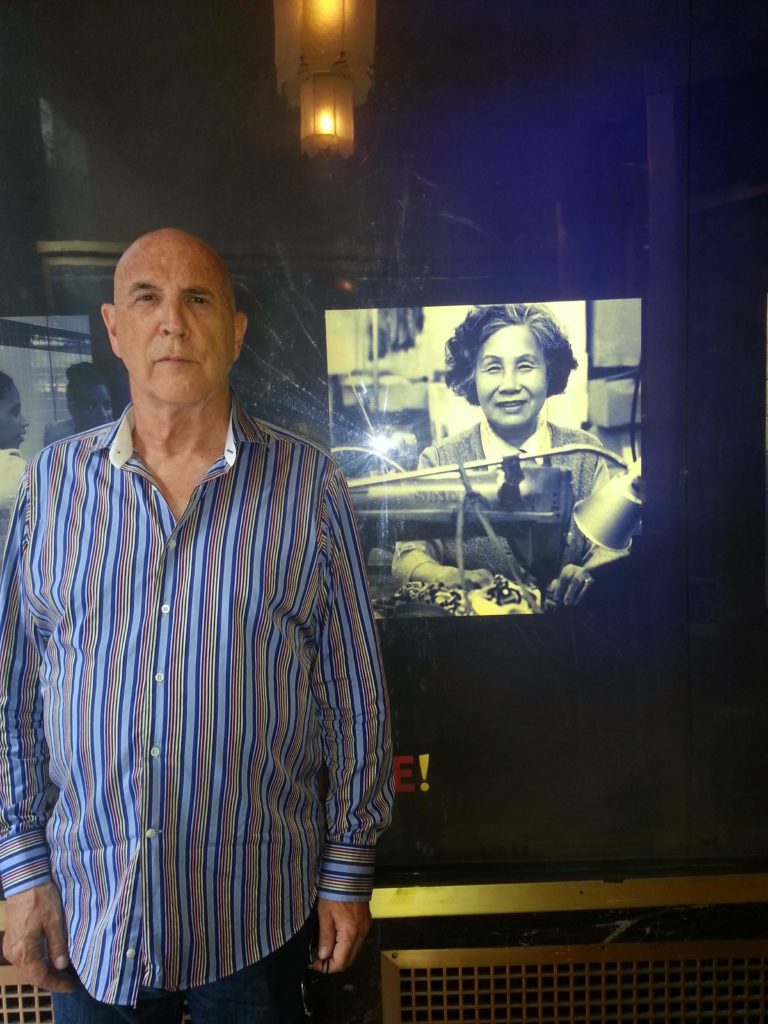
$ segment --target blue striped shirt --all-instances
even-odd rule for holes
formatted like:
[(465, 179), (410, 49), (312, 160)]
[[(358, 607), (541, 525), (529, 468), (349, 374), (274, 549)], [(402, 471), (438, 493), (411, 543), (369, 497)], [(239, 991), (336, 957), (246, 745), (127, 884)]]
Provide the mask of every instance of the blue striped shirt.
[[(178, 522), (133, 448), (131, 409), (115, 424), (49, 446), (31, 461), (23, 479), (2, 570), (0, 641), (0, 880), (7, 895), (54, 878), (62, 893), (72, 963), (92, 996), (108, 1003), (135, 1003), (139, 985), (173, 989), (203, 984), (245, 967), (284, 944), (305, 921), (316, 898), (364, 900), (370, 896), (376, 836), (389, 822), (391, 799), (389, 719), (379, 651), (348, 494), (340, 470), (321, 448), (248, 416), (234, 399), (226, 450), (206, 473)], [(322, 762), (328, 770), (327, 795), (318, 779)]]

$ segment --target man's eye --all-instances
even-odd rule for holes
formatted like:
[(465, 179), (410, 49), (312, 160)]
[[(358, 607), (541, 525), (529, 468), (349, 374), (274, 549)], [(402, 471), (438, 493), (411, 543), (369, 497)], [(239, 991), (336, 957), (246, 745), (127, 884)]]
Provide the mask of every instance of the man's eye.
[(190, 297), (191, 303), (200, 305), (207, 304), (208, 300), (205, 296), (194, 295)]
[(150, 293), (145, 293), (140, 295), (138, 299), (139, 302), (150, 302), (154, 301), (155, 296)]

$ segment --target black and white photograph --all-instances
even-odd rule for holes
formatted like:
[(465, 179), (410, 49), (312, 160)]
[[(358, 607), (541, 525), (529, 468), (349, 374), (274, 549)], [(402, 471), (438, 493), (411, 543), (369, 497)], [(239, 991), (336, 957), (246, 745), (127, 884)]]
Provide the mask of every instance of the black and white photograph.
[(110, 421), (113, 417), (112, 401), (106, 381), (92, 363), (89, 317), (74, 316), (0, 317), (0, 551), (4, 547), (11, 513), (24, 467), (29, 458), (47, 444)]
[(641, 519), (640, 412), (641, 303), (638, 299), (357, 310), (331, 310), (326, 313), (332, 450), (345, 472), (366, 551), (369, 579), (379, 615), (535, 615), (584, 602), (610, 564), (628, 556)]

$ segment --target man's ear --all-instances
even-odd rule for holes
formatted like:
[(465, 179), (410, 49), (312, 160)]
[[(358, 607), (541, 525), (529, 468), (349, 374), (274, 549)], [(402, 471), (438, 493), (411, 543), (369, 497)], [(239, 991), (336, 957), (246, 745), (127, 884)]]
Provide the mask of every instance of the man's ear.
[(239, 311), (234, 314), (234, 354), (233, 361), (237, 360), (241, 352), (247, 327), (247, 315)]
[(101, 314), (106, 326), (111, 346), (113, 352), (118, 358), (122, 358), (119, 343), (115, 329), (116, 325), (115, 306), (109, 303), (106, 303), (101, 306)]

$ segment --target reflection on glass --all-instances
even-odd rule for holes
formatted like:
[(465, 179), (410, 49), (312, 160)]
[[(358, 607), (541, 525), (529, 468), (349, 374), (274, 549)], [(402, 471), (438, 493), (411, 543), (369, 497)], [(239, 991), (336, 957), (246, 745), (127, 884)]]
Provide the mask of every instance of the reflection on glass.
[[(75, 418), (68, 404), (71, 367), (88, 365), (89, 370), (74, 371), (74, 378), (94, 377), (89, 360), (91, 350), (88, 316), (41, 317), (0, 317), (0, 549), (4, 547), (10, 517), (24, 465), (31, 456), (50, 441), (74, 432)], [(75, 402), (76, 422), (94, 424), (93, 416), (104, 416), (108, 406), (111, 419), (111, 403), (105, 384), (100, 380), (100, 390), (74, 388), (83, 396), (80, 406)]]
[(62, 438), (94, 428), (109, 422), (113, 419), (112, 400), (106, 384), (102, 376), (90, 362), (78, 362), (66, 367), (66, 400), (69, 416), (60, 420), (55, 420), (46, 424), (44, 432), (44, 444), (49, 444)]
[(22, 414), (20, 394), (13, 379), (8, 375), (0, 371), (0, 551), (4, 548), (10, 516), (25, 463), (20, 451), (20, 447), (28, 425)]

